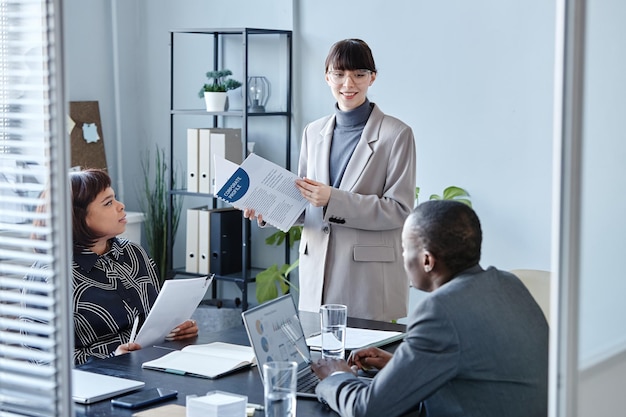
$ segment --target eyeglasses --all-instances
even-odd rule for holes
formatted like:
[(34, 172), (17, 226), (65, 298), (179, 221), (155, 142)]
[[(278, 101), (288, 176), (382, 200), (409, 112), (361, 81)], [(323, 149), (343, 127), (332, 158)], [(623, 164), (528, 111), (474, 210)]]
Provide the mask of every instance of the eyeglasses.
[(342, 71), (338, 70), (328, 71), (328, 75), (330, 80), (333, 84), (341, 85), (346, 81), (347, 77), (351, 77), (352, 81), (357, 84), (365, 82), (368, 80), (368, 76), (373, 72), (367, 69), (359, 69), (352, 71)]

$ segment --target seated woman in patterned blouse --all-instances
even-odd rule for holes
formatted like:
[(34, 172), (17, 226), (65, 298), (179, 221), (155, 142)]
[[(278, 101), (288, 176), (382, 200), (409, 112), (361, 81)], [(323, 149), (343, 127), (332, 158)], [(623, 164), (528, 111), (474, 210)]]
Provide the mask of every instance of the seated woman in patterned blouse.
[[(70, 174), (73, 214), (73, 308), (75, 343), (74, 354), (74, 364), (81, 364), (92, 358), (100, 358), (122, 354), (142, 348), (137, 343), (128, 343), (135, 316), (139, 317), (140, 325), (145, 320), (156, 298), (160, 288), (156, 265), (141, 246), (117, 236), (126, 230), (126, 216), (124, 204), (116, 200), (109, 175), (102, 170), (84, 170)], [(167, 340), (181, 340), (197, 336), (198, 328), (195, 321), (188, 320), (175, 328), (168, 336)]]

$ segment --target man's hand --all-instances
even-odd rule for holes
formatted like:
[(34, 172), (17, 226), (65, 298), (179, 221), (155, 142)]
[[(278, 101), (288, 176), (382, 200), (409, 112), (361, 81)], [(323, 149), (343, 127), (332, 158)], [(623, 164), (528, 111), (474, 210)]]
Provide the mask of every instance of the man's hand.
[(311, 364), (312, 369), (320, 379), (324, 379), (333, 373), (339, 371), (354, 373), (353, 371), (345, 360), (333, 359), (320, 359), (316, 362)]
[(373, 347), (352, 351), (348, 359), (348, 365), (355, 367), (366, 371), (375, 368), (381, 370), (389, 361), (394, 356), (390, 353), (379, 348)]

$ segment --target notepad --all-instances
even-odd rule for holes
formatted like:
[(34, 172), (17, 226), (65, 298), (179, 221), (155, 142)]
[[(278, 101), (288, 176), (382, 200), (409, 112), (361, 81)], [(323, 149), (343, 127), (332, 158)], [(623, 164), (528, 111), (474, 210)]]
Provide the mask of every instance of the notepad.
[[(351, 350), (373, 346), (380, 347), (395, 342), (404, 338), (405, 334), (404, 332), (356, 328), (348, 327), (346, 331), (345, 350)], [(321, 335), (312, 336), (306, 339), (307, 345), (313, 350), (321, 350)]]
[(214, 343), (187, 346), (181, 350), (175, 350), (157, 359), (143, 363), (141, 368), (167, 372), (177, 374), (213, 379), (252, 365), (256, 363), (254, 352), (251, 347), (221, 342), (212, 342)]

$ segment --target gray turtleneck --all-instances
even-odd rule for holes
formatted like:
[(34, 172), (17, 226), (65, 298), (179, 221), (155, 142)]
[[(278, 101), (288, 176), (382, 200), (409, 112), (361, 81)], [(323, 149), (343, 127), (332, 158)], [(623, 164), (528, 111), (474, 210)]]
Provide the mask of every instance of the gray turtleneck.
[(364, 128), (373, 108), (373, 104), (366, 99), (364, 103), (355, 109), (348, 111), (342, 111), (335, 105), (336, 124), (334, 129), (330, 152), (330, 161), (329, 168), (330, 182), (333, 187), (338, 188), (343, 176), (347, 165), (362, 134)]

